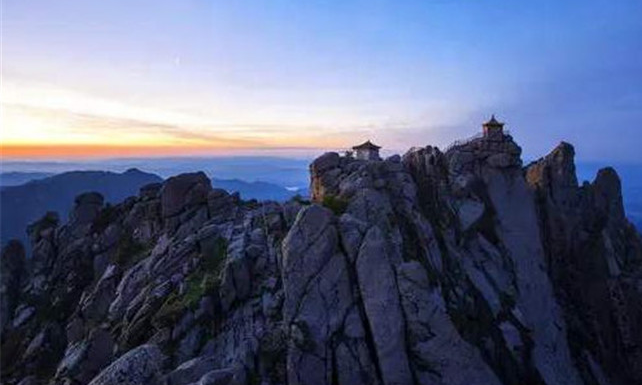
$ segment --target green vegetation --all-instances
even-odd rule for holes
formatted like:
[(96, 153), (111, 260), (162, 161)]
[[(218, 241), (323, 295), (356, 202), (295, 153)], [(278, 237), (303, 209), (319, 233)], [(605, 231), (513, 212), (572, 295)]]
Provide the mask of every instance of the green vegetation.
[(207, 294), (214, 293), (220, 284), (220, 274), (227, 256), (227, 242), (222, 238), (218, 238), (215, 243), (214, 252), (210, 255), (201, 255), (201, 262), (197, 269), (187, 276), (185, 282), (186, 286), (185, 291), (182, 295), (175, 291), (169, 295), (155, 316), (155, 321), (162, 325), (170, 325), (178, 321), (185, 309), (194, 309), (198, 307), (200, 299)]
[(306, 199), (303, 198), (300, 194), (296, 194), (295, 196), (291, 198), (293, 201), (306, 206), (311, 204), (310, 200)]
[(260, 205), (259, 201), (255, 199), (252, 199), (248, 200), (243, 200), (242, 203), (243, 207), (245, 207), (252, 210), (252, 209), (256, 209), (261, 206)]
[(263, 363), (266, 373), (273, 383), (286, 383), (287, 371), (286, 357), (287, 355), (287, 343), (288, 339), (282, 327), (275, 327), (275, 328), (266, 332), (260, 338), (259, 348), (260, 360)]
[(117, 211), (115, 207), (108, 203), (107, 203), (103, 209), (99, 213), (97, 217), (93, 220), (91, 231), (100, 233), (104, 231), (109, 225), (116, 220), (118, 215)]
[(179, 296), (176, 292), (172, 292), (166, 299), (154, 317), (154, 323), (163, 326), (170, 326), (176, 323), (184, 308), (181, 300)]
[(325, 195), (322, 202), (323, 206), (333, 211), (335, 215), (339, 215), (343, 214), (346, 210), (349, 202), (345, 199), (332, 195)]
[(121, 237), (117, 246), (115, 254), (112, 258), (112, 262), (116, 264), (122, 268), (126, 268), (133, 265), (146, 257), (149, 252), (151, 247), (140, 242), (134, 239), (130, 231), (123, 231), (123, 235)]
[(33, 224), (29, 226), (27, 230), (29, 233), (37, 235), (39, 237), (40, 232), (41, 232), (45, 229), (52, 227), (57, 227), (59, 223), (59, 219), (57, 213), (49, 211), (39, 220)]

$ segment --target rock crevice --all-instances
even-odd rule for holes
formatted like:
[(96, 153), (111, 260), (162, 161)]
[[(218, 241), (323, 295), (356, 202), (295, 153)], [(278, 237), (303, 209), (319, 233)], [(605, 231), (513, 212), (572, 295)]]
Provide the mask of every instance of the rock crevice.
[(472, 384), (621, 385), (642, 383), (642, 240), (624, 214), (619, 177), (612, 168), (602, 169), (592, 183), (578, 184), (571, 145), (564, 143), (544, 158), (522, 168), (521, 149), (510, 136), (499, 133), (456, 144), (444, 152), (430, 145), (382, 160), (359, 160), (328, 152), (311, 163), (311, 201), (247, 202), (232, 194), (212, 188), (204, 173), (183, 174), (142, 188), (140, 194), (111, 207), (96, 193), (79, 194), (68, 222), (49, 212), (28, 229), (32, 247), (29, 259), (20, 244), (12, 242), (3, 250), (0, 270), (3, 384), (127, 384), (397, 385)]

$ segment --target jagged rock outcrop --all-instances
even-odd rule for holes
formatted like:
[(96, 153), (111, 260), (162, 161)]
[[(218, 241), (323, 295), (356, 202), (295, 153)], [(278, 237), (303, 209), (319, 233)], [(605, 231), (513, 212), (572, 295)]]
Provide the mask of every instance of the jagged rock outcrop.
[(106, 205), (97, 192), (78, 195), (69, 220), (63, 223), (51, 212), (29, 227), (33, 253), (27, 260), (20, 245), (13, 243), (3, 251), (0, 278), (2, 286), (2, 383), (7, 384), (263, 384), (364, 384), (396, 385), (471, 384), (622, 385), (640, 382), (641, 305), (642, 249), (640, 238), (625, 218), (618, 176), (611, 169), (602, 170), (592, 184), (577, 185), (571, 145), (564, 144), (543, 159), (523, 169), (519, 147), (509, 135), (497, 134), (458, 143), (444, 152), (432, 146), (412, 149), (405, 154), (378, 161), (358, 160), (329, 152), (311, 163), (311, 201), (295, 200), (284, 203), (246, 201), (215, 188), (203, 173), (184, 174), (142, 187), (139, 194), (116, 205)]
[(642, 322), (642, 298), (640, 288), (642, 253), (642, 245), (636, 231), (625, 217), (622, 200), (620, 179), (612, 168), (606, 168), (599, 171), (593, 183), (589, 183), (579, 186), (575, 173), (573, 146), (563, 142), (549, 155), (526, 167), (526, 179), (536, 195), (540, 225), (543, 235), (549, 275), (554, 283), (559, 301), (564, 307), (577, 365), (581, 367), (586, 380), (599, 382), (603, 371), (620, 383), (642, 383), (641, 361), (642, 331), (639, 326)]
[(0, 334), (4, 331), (6, 323), (12, 319), (16, 307), (22, 280), (25, 269), (25, 251), (23, 245), (17, 241), (10, 241), (3, 250), (0, 261)]
[(366, 330), (360, 315), (355, 292), (350, 275), (352, 269), (346, 255), (340, 250), (338, 222), (331, 211), (320, 206), (312, 205), (301, 210), (288, 235), (283, 242), (283, 282), (285, 295), (283, 307), (283, 315), (289, 338), (287, 364), (288, 384), (331, 384), (335, 383), (368, 384), (380, 383), (375, 365), (368, 353)]
[[(381, 162), (363, 162), (326, 154), (311, 166), (313, 178), (313, 199), (365, 223), (364, 230), (357, 244), (345, 248), (357, 250), (357, 275), (365, 306), (365, 315), (372, 332), (379, 364), (385, 363), (388, 356), (394, 357), (387, 374), (406, 373), (397, 378), (383, 378), (384, 383), (409, 383), (424, 380), (426, 384), (439, 377), (445, 383), (457, 382), (442, 373), (429, 377), (434, 364), (424, 358), (433, 352), (426, 352), (417, 360), (407, 342), (408, 324), (400, 305), (399, 270), (406, 263), (418, 261), (432, 286), (441, 291), (449, 317), (444, 317), (463, 337), (460, 349), (478, 351), (479, 367), (485, 367), (476, 379), (484, 383), (580, 383), (579, 377), (571, 361), (563, 319), (553, 295), (552, 287), (543, 267), (545, 260), (540, 240), (534, 201), (522, 175), (520, 149), (508, 135), (500, 139), (481, 138), (452, 148), (445, 154), (431, 148), (413, 150), (403, 158), (403, 164), (394, 158)], [(438, 357), (451, 357), (458, 353), (440, 351)], [(384, 349), (392, 345), (394, 354), (386, 354)], [(376, 339), (379, 334), (388, 338), (380, 342)], [(425, 193), (430, 198), (418, 198)], [(374, 305), (368, 306), (370, 296)]]
[(125, 354), (110, 365), (91, 381), (88, 385), (140, 385), (147, 384), (153, 381), (163, 366), (163, 362), (164, 358), (159, 348), (154, 345), (144, 345), (133, 349)]

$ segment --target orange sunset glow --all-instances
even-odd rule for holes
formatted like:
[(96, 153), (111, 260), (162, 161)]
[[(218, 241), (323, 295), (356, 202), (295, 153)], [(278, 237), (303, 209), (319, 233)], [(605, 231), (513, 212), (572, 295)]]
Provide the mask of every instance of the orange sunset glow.
[[(3, 87), (0, 156), (4, 159), (88, 158), (225, 155), (258, 151), (280, 151), (331, 148), (341, 149), (364, 133), (357, 120), (346, 114), (325, 109), (303, 113), (294, 111), (289, 115), (281, 116), (270, 110), (252, 109), (248, 112), (241, 112), (242, 105), (211, 106), (202, 110), (194, 109), (165, 108), (153, 99), (129, 103), (124, 99), (100, 96), (56, 86), (17, 81), (8, 78)], [(351, 122), (347, 129), (341, 121)], [(305, 116), (314, 118), (311, 123)]]
[[(310, 147), (301, 146), (299, 142), (296, 147), (289, 147), (264, 145), (259, 148), (238, 146), (222, 143), (178, 145), (165, 144), (152, 145), (88, 144), (0, 144), (0, 157), (7, 159), (36, 159), (87, 158), (151, 157), (174, 156), (201, 156), (247, 154), (259, 151), (265, 151), (276, 154), (291, 151), (321, 151), (318, 147), (311, 145), (314, 140), (310, 139)], [(315, 143), (323, 143), (323, 148), (342, 148), (339, 139), (333, 143), (328, 141), (318, 141)], [(282, 139), (279, 144), (283, 143)]]
[[(14, 144), (4, 145), (0, 146), (0, 152), (3, 157), (9, 158), (28, 159), (35, 158), (39, 159), (56, 158), (97, 158), (120, 157), (137, 157), (144, 156), (148, 157), (165, 156), (175, 156), (192, 155), (225, 153), (224, 147), (208, 146), (183, 146), (161, 145), (150, 146), (140, 145), (112, 145), (90, 144), (64, 144), (52, 145)], [(225, 149), (230, 149), (226, 145)]]
[(266, 3), (246, 7), (238, 3), (143, 1), (137, 6), (78, 1), (52, 2), (31, 0), (3, 2), (0, 120), (0, 155), (2, 159), (229, 155), (276, 152), (287, 157), (304, 150), (311, 156), (324, 151), (344, 149), (369, 139), (384, 146), (384, 151), (401, 152), (416, 144), (446, 146), (456, 139), (471, 135), (480, 121), (492, 113), (506, 117), (523, 143), (526, 156), (532, 158), (563, 140), (581, 144), (584, 159), (601, 160), (605, 145), (619, 161), (639, 161), (637, 140), (621, 141), (622, 137), (639, 139), (639, 51), (637, 4), (614, 6), (597, 2), (560, 6), (555, 10), (531, 5), (448, 2), (405, 4), (383, 3), (365, 12), (360, 5), (339, 3), (326, 7)]

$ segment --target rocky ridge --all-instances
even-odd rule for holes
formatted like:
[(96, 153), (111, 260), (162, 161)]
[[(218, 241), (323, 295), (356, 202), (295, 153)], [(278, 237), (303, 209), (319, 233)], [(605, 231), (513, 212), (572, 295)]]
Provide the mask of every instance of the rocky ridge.
[(222, 190), (213, 189), (204, 173), (183, 174), (142, 188), (139, 195), (114, 206), (105, 206), (101, 194), (89, 193), (77, 197), (69, 221), (63, 224), (53, 212), (28, 227), (33, 253), (28, 260), (20, 243), (11, 243), (3, 250), (1, 276), (2, 384), (164, 384), (171, 385), (206, 384), (397, 384), (560, 384), (613, 385), (642, 383), (641, 358), (642, 241), (624, 215), (619, 179), (612, 169), (601, 170), (593, 183), (578, 186), (571, 145), (563, 144), (541, 160), (523, 168), (520, 149), (508, 134), (460, 143), (443, 153), (436, 147), (417, 148), (381, 161), (361, 161), (328, 152), (311, 163), (311, 201), (294, 200), (284, 203), (244, 201)]

